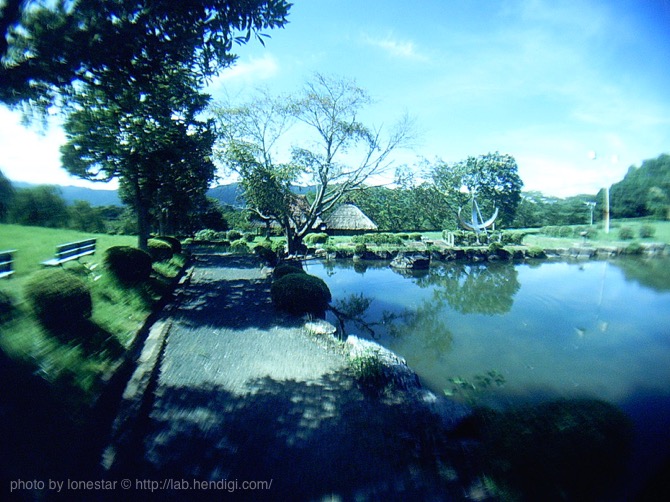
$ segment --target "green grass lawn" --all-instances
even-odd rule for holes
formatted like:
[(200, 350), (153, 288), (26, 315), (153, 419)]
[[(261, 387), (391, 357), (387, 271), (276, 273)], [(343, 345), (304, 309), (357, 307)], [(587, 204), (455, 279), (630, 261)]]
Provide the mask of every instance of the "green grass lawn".
[[(15, 249), (14, 276), (0, 280), (0, 291), (12, 298), (15, 306), (10, 316), (0, 320), (0, 349), (11, 358), (32, 364), (47, 381), (58, 382), (65, 378), (86, 395), (94, 396), (101, 385), (101, 378), (112, 369), (125, 350), (132, 342), (157, 301), (169, 286), (170, 279), (176, 275), (186, 259), (179, 254), (169, 263), (155, 264), (153, 275), (149, 282), (135, 287), (122, 287), (104, 267), (102, 261), (107, 248), (120, 245), (136, 245), (137, 237), (86, 233), (68, 230), (14, 225), (0, 225), (0, 250)], [(42, 269), (41, 262), (53, 257), (57, 245), (90, 238), (97, 238), (96, 254), (63, 264), (64, 269), (77, 275), (89, 285), (93, 302), (91, 322), (72, 329), (84, 330), (101, 343), (92, 348), (83, 343), (64, 343), (38, 323), (25, 296), (25, 285), (33, 272)]]
[[(568, 237), (562, 238), (546, 236), (540, 233), (529, 235), (524, 239), (523, 243), (528, 246), (537, 246), (545, 249), (570, 247), (584, 244), (595, 247), (604, 247), (608, 246), (625, 247), (629, 245), (632, 241), (643, 243), (661, 243), (670, 244), (670, 221), (652, 221), (644, 219), (626, 219), (624, 220), (612, 220), (610, 228), (610, 234), (606, 233), (601, 225), (597, 226), (598, 231), (595, 238), (585, 240), (579, 237)], [(640, 229), (643, 225), (652, 226), (655, 231), (653, 237), (647, 238), (640, 238)], [(633, 239), (624, 240), (620, 238), (620, 231), (622, 227), (627, 227), (631, 229), (634, 235)]]
[(106, 249), (112, 246), (123, 245), (136, 246), (138, 237), (88, 233), (72, 230), (0, 224), (0, 251), (12, 249), (17, 251), (14, 254), (14, 267), (15, 273), (10, 281), (19, 280), (20, 283), (28, 274), (41, 268), (41, 262), (54, 257), (56, 246), (61, 244), (93, 238), (97, 239), (96, 254), (82, 259), (83, 262), (99, 262), (102, 258)]

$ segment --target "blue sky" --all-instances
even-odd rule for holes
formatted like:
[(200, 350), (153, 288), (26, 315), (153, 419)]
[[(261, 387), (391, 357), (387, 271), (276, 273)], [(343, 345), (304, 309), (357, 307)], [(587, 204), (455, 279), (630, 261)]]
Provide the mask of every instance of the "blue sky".
[[(423, 159), (452, 162), (498, 150), (516, 157), (525, 190), (539, 190), (547, 194), (563, 196), (597, 192), (600, 187), (622, 179), (628, 167), (670, 151), (670, 0), (511, 0), (507, 1), (479, 0), (295, 0), (285, 29), (271, 32), (265, 47), (255, 42), (238, 48), (238, 64), (221, 74), (210, 88), (215, 97), (223, 92), (242, 99), (259, 86), (278, 92), (296, 92), (314, 71), (353, 79), (376, 99), (362, 117), (368, 124), (389, 126), (405, 112), (415, 118), (421, 136), (412, 150), (397, 153), (397, 162), (415, 166)], [(20, 127), (18, 116), (0, 108), (0, 167), (9, 179), (69, 183), (58, 161), (58, 145), (65, 139), (56, 125), (42, 136)], [(589, 159), (589, 151), (597, 152), (596, 160)]]

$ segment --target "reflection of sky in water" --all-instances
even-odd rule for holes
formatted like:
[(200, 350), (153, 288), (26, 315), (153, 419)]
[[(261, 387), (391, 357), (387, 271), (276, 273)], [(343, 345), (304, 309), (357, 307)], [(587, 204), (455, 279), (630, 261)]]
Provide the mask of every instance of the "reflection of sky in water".
[[(670, 454), (670, 258), (646, 260), (620, 258), (610, 261), (558, 262), (544, 261), (531, 264), (494, 264), (490, 267), (448, 263), (432, 268), (429, 276), (421, 278), (406, 278), (379, 263), (372, 265), (362, 274), (354, 272), (350, 262), (327, 273), (322, 264), (310, 262), (307, 270), (327, 281), (335, 301), (360, 292), (373, 299), (368, 319), (378, 320), (385, 310), (422, 312), (428, 315), (413, 323), (414, 329), (401, 324), (398, 337), (382, 335), (380, 342), (402, 356), (421, 377), (424, 384), (438, 393), (453, 386), (448, 378), (460, 376), (472, 382), (474, 377), (495, 369), (505, 377), (505, 386), (476, 395), (484, 404), (499, 405), (556, 398), (589, 397), (607, 400), (620, 406), (635, 422), (636, 439), (630, 465), (631, 486), (640, 485)], [(349, 332), (364, 335), (363, 331), (351, 327)], [(480, 313), (462, 313), (478, 309)]]
[[(627, 279), (621, 266), (623, 259), (611, 262), (593, 261), (575, 263), (545, 262), (539, 264), (499, 264), (488, 268), (449, 263), (431, 271), (431, 276), (447, 276), (437, 280), (406, 278), (384, 266), (371, 266), (362, 274), (350, 269), (334, 269), (329, 277), (321, 264), (309, 263), (309, 272), (323, 277), (331, 289), (335, 301), (360, 292), (374, 299), (369, 314), (371, 319), (379, 319), (384, 310), (433, 309), (452, 334), (437, 333), (424, 323), (416, 322), (414, 331), (403, 326), (398, 337), (383, 336), (381, 342), (407, 359), (429, 387), (439, 390), (450, 386), (449, 378), (455, 376), (470, 377), (494, 369), (503, 374), (506, 380), (503, 391), (508, 397), (531, 398), (536, 395), (597, 397), (620, 403), (638, 388), (653, 389), (663, 392), (670, 390), (670, 282), (666, 291), (657, 291), (640, 284), (646, 280), (644, 266), (638, 274), (639, 279)], [(464, 306), (472, 303), (483, 309), (482, 291), (475, 292), (481, 285), (491, 301), (495, 303), (494, 314), (463, 314)], [(446, 300), (440, 305), (433, 302), (435, 296)], [(654, 267), (647, 272), (656, 275), (660, 268)], [(448, 267), (460, 267), (457, 272)]]

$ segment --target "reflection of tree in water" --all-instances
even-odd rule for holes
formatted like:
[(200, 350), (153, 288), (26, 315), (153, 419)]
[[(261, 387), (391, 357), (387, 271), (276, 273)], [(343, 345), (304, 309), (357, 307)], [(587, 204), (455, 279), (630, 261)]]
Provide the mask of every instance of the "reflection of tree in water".
[(453, 263), (442, 267), (433, 268), (429, 275), (418, 279), (417, 284), (421, 287), (435, 287), (434, 296), (437, 301), (445, 301), (456, 311), (466, 314), (479, 314), (492, 315), (508, 313), (512, 307), (514, 296), (520, 288), (517, 271), (513, 264), (487, 264)]
[(394, 338), (399, 338), (406, 336), (418, 337), (423, 343), (424, 354), (431, 354), (437, 357), (451, 350), (453, 335), (449, 329), (444, 315), (445, 305), (442, 300), (424, 301), (415, 311), (405, 310), (401, 322), (396, 322), (389, 324), (388, 334)]
[(328, 276), (332, 276), (339, 270), (349, 270), (353, 269), (358, 275), (365, 275), (368, 269), (386, 269), (389, 263), (375, 260), (362, 260), (340, 259), (337, 260), (326, 260), (320, 262)]
[(347, 335), (347, 324), (365, 332), (372, 338), (377, 340), (386, 336), (395, 339), (411, 336), (418, 337), (423, 341), (423, 349), (426, 354), (433, 354), (437, 357), (451, 349), (453, 336), (447, 325), (444, 315), (445, 302), (440, 300), (425, 301), (415, 310), (405, 308), (398, 312), (384, 311), (378, 319), (372, 318), (369, 312), (373, 299), (366, 297), (362, 294), (353, 294), (346, 298), (337, 300), (331, 310), (337, 317), (343, 337)]
[(631, 281), (635, 281), (644, 286), (652, 289), (658, 292), (670, 291), (670, 260), (665, 258), (653, 257), (649, 258), (635, 257), (618, 259), (618, 260), (609, 262), (622, 270), (627, 280)]

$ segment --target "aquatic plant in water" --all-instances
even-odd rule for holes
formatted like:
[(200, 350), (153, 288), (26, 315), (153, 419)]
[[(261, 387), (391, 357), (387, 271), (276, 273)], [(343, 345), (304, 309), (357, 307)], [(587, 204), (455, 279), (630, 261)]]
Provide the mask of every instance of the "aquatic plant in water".
[(448, 379), (452, 384), (451, 389), (444, 389), (444, 395), (451, 397), (456, 397), (461, 399), (472, 405), (476, 403), (483, 393), (494, 387), (502, 387), (505, 383), (505, 377), (499, 372), (495, 370), (490, 370), (484, 374), (476, 375), (470, 379), (457, 376)]

